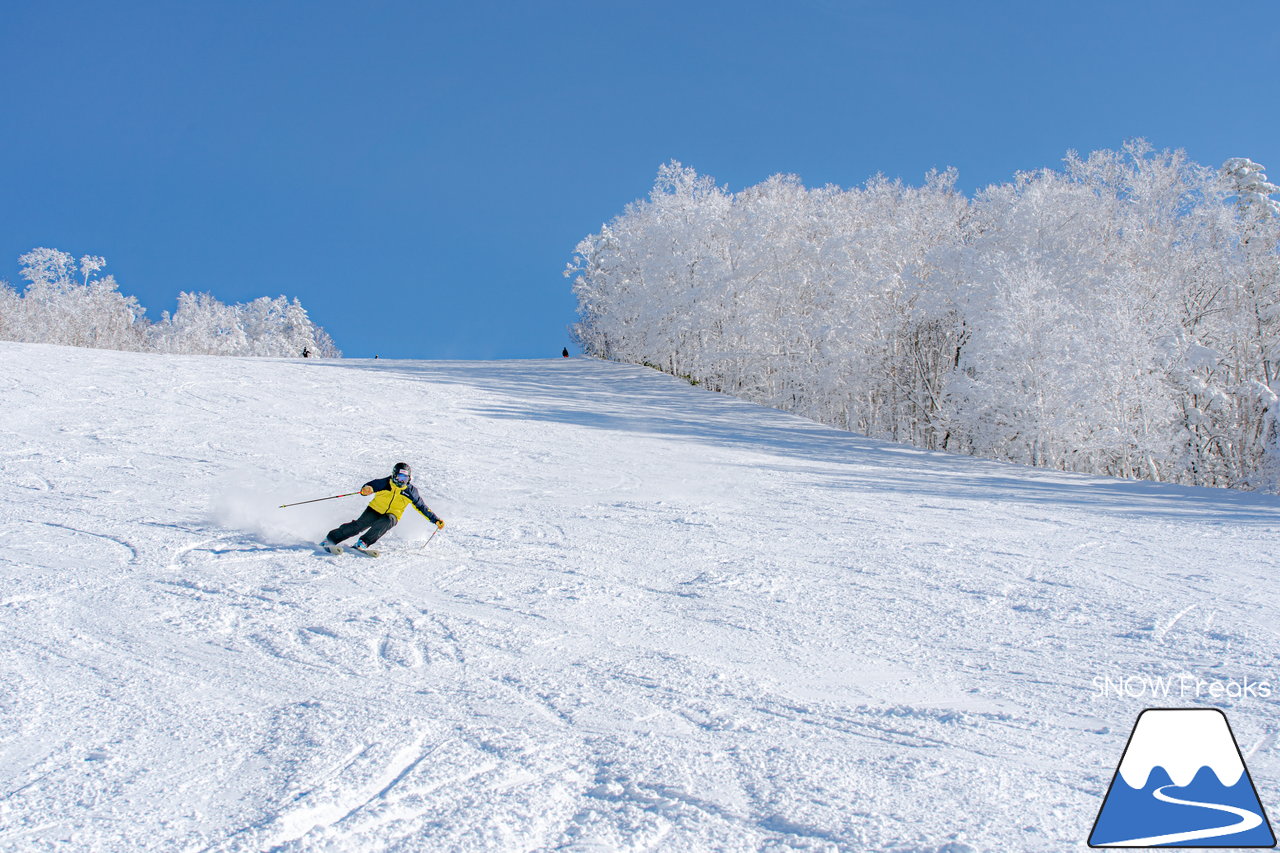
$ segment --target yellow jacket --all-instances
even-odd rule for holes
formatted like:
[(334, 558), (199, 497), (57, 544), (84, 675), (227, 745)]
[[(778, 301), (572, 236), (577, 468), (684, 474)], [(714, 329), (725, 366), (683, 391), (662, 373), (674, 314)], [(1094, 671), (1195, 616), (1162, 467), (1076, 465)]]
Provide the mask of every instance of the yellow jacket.
[(410, 483), (401, 486), (396, 484), (390, 477), (373, 480), (364, 485), (374, 489), (374, 495), (368, 507), (378, 513), (393, 515), (399, 521), (404, 511), (411, 504), (432, 523), (438, 523), (439, 519), (423, 501), (416, 488)]

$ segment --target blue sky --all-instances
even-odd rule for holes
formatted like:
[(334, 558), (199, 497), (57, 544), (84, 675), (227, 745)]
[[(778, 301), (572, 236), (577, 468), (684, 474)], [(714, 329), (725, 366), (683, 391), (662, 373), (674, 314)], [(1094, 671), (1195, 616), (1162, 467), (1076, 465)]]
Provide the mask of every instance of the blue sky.
[(0, 277), (18, 283), (18, 255), (40, 245), (105, 256), (126, 293), (136, 294), (155, 320), (184, 291), (209, 291), (226, 303), (282, 294), (297, 296), (349, 357), (492, 358), (549, 356), (568, 343), (575, 304), (562, 271), (577, 241), (648, 192), (659, 164), (677, 159), (737, 190), (780, 172), (798, 174), (807, 185), (858, 185), (877, 172), (918, 184), (929, 169), (955, 166), (967, 192), (1025, 170), (1058, 165), (1066, 151), (1115, 148), (1137, 135), (1213, 166), (1230, 156), (1251, 156), (1280, 177), (1280, 125), (1273, 90), (1280, 73), (1280, 3), (1090, 2), (1057, 3), (794, 0), (787, 2), (326, 2), (77, 2), (5, 0), (0, 31)]

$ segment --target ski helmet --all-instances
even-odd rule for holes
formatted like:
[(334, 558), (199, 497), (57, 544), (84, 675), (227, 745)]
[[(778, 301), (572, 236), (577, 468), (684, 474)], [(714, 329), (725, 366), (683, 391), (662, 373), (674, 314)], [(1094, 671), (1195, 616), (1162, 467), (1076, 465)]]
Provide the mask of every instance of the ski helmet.
[(408, 463), (400, 462), (393, 467), (392, 479), (397, 482), (406, 484), (410, 482), (412, 477), (411, 468)]

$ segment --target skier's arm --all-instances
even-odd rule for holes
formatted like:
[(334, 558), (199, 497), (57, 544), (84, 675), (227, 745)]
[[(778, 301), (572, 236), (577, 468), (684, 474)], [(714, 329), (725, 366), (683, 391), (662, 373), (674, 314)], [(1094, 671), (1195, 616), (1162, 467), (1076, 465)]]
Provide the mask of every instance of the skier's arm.
[(432, 512), (422, 499), (415, 488), (409, 496), (414, 507), (425, 517), (439, 528), (443, 528), (444, 524), (442, 520)]

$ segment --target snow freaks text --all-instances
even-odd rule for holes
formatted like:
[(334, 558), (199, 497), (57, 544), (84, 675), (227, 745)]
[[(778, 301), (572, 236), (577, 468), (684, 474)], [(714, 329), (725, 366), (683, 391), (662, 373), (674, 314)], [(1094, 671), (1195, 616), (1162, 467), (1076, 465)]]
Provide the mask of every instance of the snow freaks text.
[(1237, 700), (1270, 699), (1277, 692), (1274, 683), (1268, 679), (1238, 678), (1202, 678), (1186, 673), (1166, 676), (1142, 675), (1099, 675), (1091, 679), (1096, 698), (1109, 698), (1155, 700), (1182, 699)]

